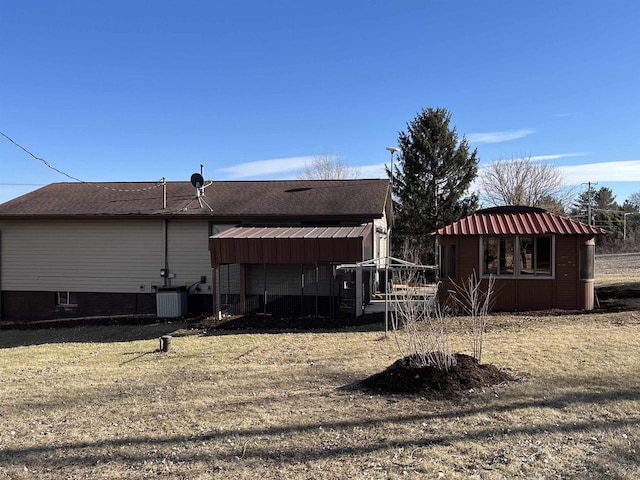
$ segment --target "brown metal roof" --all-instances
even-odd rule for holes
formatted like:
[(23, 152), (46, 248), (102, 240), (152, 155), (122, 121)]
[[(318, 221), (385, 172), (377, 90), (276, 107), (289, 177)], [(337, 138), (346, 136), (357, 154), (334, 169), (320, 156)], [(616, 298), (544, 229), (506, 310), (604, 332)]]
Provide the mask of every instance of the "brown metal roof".
[(212, 238), (221, 239), (322, 239), (354, 238), (363, 237), (371, 227), (370, 225), (362, 225), (353, 227), (235, 227), (214, 235)]
[(196, 197), (196, 191), (190, 182), (166, 182), (166, 208), (163, 207), (164, 190), (160, 182), (90, 183), (54, 183), (9, 201), (0, 205), (0, 218), (90, 216), (200, 216), (233, 218), (244, 217), (342, 217), (363, 218), (360, 222), (382, 217), (389, 202), (389, 181), (384, 179), (357, 179), (353, 180), (296, 180), (274, 181), (226, 181), (214, 182), (207, 186), (200, 202)]
[(542, 209), (530, 207), (496, 207), (479, 211), (458, 221), (437, 230), (434, 234), (441, 235), (527, 235), (560, 234), (574, 235), (579, 234), (592, 235), (608, 233), (605, 229), (588, 225), (572, 219), (548, 212)]
[(358, 262), (363, 260), (366, 249), (372, 245), (372, 223), (353, 227), (236, 227), (210, 237), (209, 246), (212, 266), (234, 263), (253, 264), (312, 264), (320, 262)]

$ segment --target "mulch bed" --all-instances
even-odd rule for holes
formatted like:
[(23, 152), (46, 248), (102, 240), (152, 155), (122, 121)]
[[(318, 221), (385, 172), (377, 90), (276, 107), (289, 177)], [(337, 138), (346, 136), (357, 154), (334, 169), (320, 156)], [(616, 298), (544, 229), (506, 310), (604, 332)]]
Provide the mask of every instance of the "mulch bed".
[(442, 371), (430, 366), (424, 367), (413, 367), (410, 356), (398, 360), (382, 372), (373, 375), (357, 383), (351, 388), (359, 388), (382, 393), (419, 395), (428, 398), (453, 398), (472, 393), (476, 390), (506, 382), (516, 380), (510, 374), (490, 364), (479, 364), (476, 359), (468, 355), (458, 353), (454, 355), (457, 363), (447, 371)]

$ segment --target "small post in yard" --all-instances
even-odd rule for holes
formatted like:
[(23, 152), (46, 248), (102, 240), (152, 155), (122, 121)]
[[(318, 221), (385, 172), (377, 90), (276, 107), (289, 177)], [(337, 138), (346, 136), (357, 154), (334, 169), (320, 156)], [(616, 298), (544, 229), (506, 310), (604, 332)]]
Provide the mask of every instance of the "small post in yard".
[(165, 335), (160, 337), (160, 352), (161, 352), (165, 353), (170, 351), (171, 347), (171, 343), (172, 337), (168, 335)]

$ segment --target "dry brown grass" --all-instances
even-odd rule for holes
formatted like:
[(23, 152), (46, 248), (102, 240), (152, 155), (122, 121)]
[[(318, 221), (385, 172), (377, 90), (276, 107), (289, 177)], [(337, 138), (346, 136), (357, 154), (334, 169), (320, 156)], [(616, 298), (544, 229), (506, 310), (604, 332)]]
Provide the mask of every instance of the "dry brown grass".
[[(0, 339), (0, 478), (246, 478), (592, 478), (639, 478), (640, 466), (640, 314), (634, 311), (606, 314), (522, 317), (502, 315), (492, 318), (485, 342), (485, 362), (508, 368), (522, 380), (452, 401), (381, 395), (341, 388), (386, 368), (398, 357), (393, 340), (378, 329), (355, 329), (326, 333), (262, 334), (190, 331), (177, 324), (1, 332)], [(154, 353), (160, 334), (174, 334), (173, 353)], [(468, 352), (469, 342), (459, 339), (456, 350)]]
[[(263, 334), (193, 331), (176, 324), (0, 332), (0, 478), (22, 479), (101, 478), (245, 478), (478, 478), (640, 478), (640, 311), (556, 316), (492, 315), (485, 340), (484, 361), (509, 369), (520, 381), (470, 394), (456, 401), (374, 394), (344, 387), (386, 368), (399, 357), (392, 338), (373, 327), (330, 332)], [(597, 259), (598, 282), (607, 285), (623, 277), (638, 280), (634, 257)], [(167, 354), (154, 353), (162, 334), (172, 334), (174, 350)], [(470, 341), (458, 337), (454, 350), (469, 353)]]
[(631, 254), (623, 254), (601, 255), (596, 256), (595, 271), (596, 271), (595, 282), (596, 286), (616, 285), (633, 283), (634, 284), (640, 284), (640, 253), (633, 253)]

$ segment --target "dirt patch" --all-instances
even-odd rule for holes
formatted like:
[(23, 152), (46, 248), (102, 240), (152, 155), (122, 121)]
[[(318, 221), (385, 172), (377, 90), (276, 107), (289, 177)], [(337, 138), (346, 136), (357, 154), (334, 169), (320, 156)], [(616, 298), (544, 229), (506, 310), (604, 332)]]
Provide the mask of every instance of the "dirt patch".
[(453, 398), (470, 393), (477, 389), (515, 380), (510, 374), (490, 364), (479, 364), (475, 358), (467, 355), (455, 353), (456, 363), (449, 371), (442, 371), (430, 366), (417, 368), (412, 366), (411, 357), (406, 357), (398, 360), (382, 372), (373, 375), (359, 382), (353, 386), (382, 393), (403, 394), (416, 394), (428, 398)]

